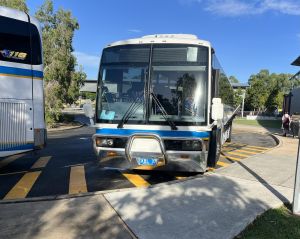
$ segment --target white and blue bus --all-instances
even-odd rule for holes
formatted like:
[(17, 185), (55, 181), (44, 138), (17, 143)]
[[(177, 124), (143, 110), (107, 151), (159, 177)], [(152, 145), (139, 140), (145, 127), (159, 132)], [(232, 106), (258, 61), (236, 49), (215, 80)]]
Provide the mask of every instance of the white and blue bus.
[(179, 171), (188, 171), (205, 172), (208, 167), (214, 167), (218, 161), (222, 144), (226, 141), (230, 140), (232, 125), (236, 109), (232, 108), (233, 100), (233, 89), (218, 62), (214, 50), (208, 41), (200, 40), (196, 36), (185, 34), (165, 34), (163, 35), (149, 35), (141, 38), (115, 42), (109, 45), (103, 50), (99, 72), (95, 121), (96, 132), (93, 136), (94, 149), (101, 163), (105, 166), (124, 168), (146, 168)]
[(43, 147), (46, 139), (46, 132), (44, 116), (43, 72), (41, 34), (41, 30), (38, 21), (34, 18), (23, 12), (4, 7), (0, 7), (0, 157), (11, 155)]

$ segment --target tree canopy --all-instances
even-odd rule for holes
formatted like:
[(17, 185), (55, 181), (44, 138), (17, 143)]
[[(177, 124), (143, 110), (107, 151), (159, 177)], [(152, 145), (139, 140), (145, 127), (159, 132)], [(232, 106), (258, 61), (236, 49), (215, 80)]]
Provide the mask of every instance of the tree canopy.
[(274, 73), (270, 74), (268, 70), (265, 69), (254, 75), (251, 75), (248, 82), (250, 86), (247, 90), (246, 95), (245, 103), (245, 107), (249, 110), (265, 111), (269, 111), (271, 112), (278, 108), (282, 107), (283, 98), (284, 94), (289, 92), (293, 85), (295, 86), (300, 85), (300, 82), (296, 80), (290, 81), (292, 75), (288, 74), (278, 74)]
[(72, 53), (73, 49), (72, 43), (75, 30), (79, 30), (79, 25), (76, 19), (72, 16), (71, 12), (60, 9), (55, 12), (53, 8), (53, 4), (52, 0), (46, 0), (35, 15), (40, 22), (42, 27), (43, 39), (44, 65), (45, 99), (46, 97), (46, 120), (50, 123), (58, 119), (61, 109), (63, 104), (70, 104), (77, 100), (79, 95), (79, 88), (83, 83), (87, 75), (82, 71), (82, 67), (76, 70), (77, 63), (76, 58)]
[(26, 0), (0, 0), (0, 6), (4, 6), (16, 9), (21, 11), (28, 12), (28, 9), (26, 4)]

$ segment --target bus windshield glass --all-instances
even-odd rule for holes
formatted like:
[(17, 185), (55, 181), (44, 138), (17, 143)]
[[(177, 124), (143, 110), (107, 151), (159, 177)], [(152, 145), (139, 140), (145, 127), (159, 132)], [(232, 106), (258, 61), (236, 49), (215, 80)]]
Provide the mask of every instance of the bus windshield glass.
[[(168, 115), (167, 117), (178, 125), (202, 125), (206, 124), (208, 92), (208, 48), (204, 47), (180, 45), (155, 45), (153, 48), (151, 80), (151, 86), (152, 90), (164, 108)], [(166, 124), (161, 111), (156, 105), (152, 103), (151, 108), (151, 112), (149, 120), (151, 124)]]
[[(208, 47), (179, 44), (146, 44), (144, 45), (128, 45), (106, 48), (103, 52), (99, 76), (99, 80), (97, 108), (97, 122), (102, 123), (119, 123), (134, 101), (135, 103), (127, 123), (129, 124), (144, 123), (164, 125), (169, 125), (165, 118), (166, 117), (177, 125), (207, 125), (208, 77)], [(159, 102), (163, 107), (167, 115), (163, 116), (162, 109), (153, 101), (151, 93), (155, 95)]]

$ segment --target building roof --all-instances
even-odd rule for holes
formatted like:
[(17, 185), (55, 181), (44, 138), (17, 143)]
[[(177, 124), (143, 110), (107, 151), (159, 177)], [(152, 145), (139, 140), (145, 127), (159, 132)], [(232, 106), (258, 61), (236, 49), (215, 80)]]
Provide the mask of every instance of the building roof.
[(250, 86), (246, 83), (231, 83), (231, 86), (234, 88), (240, 88), (245, 89), (249, 87)]
[(298, 58), (291, 63), (291, 65), (300, 66), (300, 55)]
[(97, 81), (95, 80), (86, 80), (84, 83), (84, 84), (80, 89), (79, 91), (82, 92), (87, 92), (96, 93), (97, 89)]

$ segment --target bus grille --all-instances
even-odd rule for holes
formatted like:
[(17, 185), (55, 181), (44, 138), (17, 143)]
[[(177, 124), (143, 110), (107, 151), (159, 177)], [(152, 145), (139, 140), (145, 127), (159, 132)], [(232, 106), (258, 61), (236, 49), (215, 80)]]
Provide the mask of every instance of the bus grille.
[(17, 102), (0, 102), (0, 151), (11, 150), (17, 149), (21, 146), (26, 144), (26, 120), (27, 116), (26, 111), (26, 104)]

